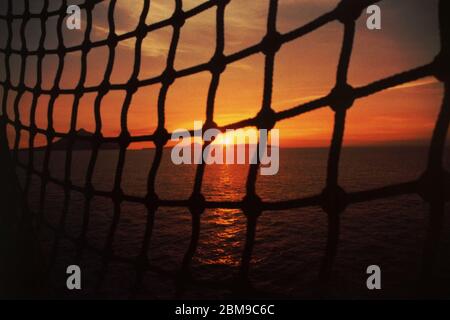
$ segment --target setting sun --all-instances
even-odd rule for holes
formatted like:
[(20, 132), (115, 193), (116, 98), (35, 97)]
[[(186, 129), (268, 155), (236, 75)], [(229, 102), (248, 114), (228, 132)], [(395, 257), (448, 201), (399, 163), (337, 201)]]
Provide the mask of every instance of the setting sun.
[(219, 134), (214, 140), (214, 144), (230, 145), (245, 144), (256, 144), (258, 140), (258, 131), (252, 127), (248, 129), (241, 129), (234, 131), (230, 131), (223, 133)]

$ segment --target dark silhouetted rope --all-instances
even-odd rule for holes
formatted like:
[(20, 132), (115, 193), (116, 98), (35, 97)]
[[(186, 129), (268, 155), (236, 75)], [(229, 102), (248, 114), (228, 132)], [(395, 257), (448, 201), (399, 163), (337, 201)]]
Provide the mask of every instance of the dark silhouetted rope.
[[(441, 51), (433, 62), (359, 87), (352, 87), (347, 80), (355, 33), (355, 22), (366, 7), (381, 0), (342, 0), (335, 9), (287, 33), (279, 33), (276, 28), (278, 0), (270, 0), (266, 33), (260, 42), (229, 55), (225, 55), (225, 12), (230, 0), (211, 0), (185, 11), (181, 0), (175, 0), (175, 9), (172, 16), (156, 23), (146, 24), (146, 19), (151, 9), (150, 0), (145, 0), (136, 29), (120, 35), (116, 34), (114, 15), (117, 0), (111, 0), (106, 7), (109, 33), (106, 39), (92, 42), (89, 37), (93, 27), (92, 12), (95, 6), (105, 4), (98, 0), (89, 1), (81, 5), (86, 14), (84, 39), (81, 44), (69, 47), (64, 46), (63, 25), (68, 0), (58, 10), (48, 11), (51, 0), (44, 0), (42, 13), (30, 12), (29, 1), (25, 1), (25, 11), (21, 14), (12, 13), (13, 1), (9, 0), (7, 12), (0, 19), (5, 20), (7, 27), (5, 48), (0, 48), (5, 60), (5, 77), (0, 83), (3, 89), (0, 122), (1, 134), (6, 135), (7, 125), (15, 129), (12, 157), (15, 164), (27, 172), (23, 190), (25, 197), (29, 194), (32, 176), (40, 177), (39, 205), (35, 217), (37, 227), (44, 226), (55, 232), (49, 265), (50, 269), (59, 252), (61, 239), (72, 241), (76, 246), (75, 258), (80, 261), (87, 250), (103, 257), (96, 289), (101, 288), (111, 262), (131, 264), (135, 267), (136, 275), (130, 289), (132, 297), (140, 291), (145, 273), (151, 271), (176, 280), (177, 295), (181, 296), (189, 283), (208, 287), (246, 290), (250, 288), (248, 280), (259, 216), (266, 211), (278, 211), (315, 206), (321, 207), (328, 216), (328, 235), (325, 252), (318, 278), (324, 286), (330, 278), (339, 243), (340, 219), (347, 205), (409, 194), (418, 194), (430, 205), (429, 226), (425, 246), (421, 276), (424, 286), (432, 276), (443, 223), (445, 203), (449, 201), (450, 174), (444, 170), (442, 162), (450, 119), (449, 92), (450, 37), (449, 2), (441, 0), (439, 6), (441, 41)], [(165, 113), (168, 93), (175, 80), (207, 70), (211, 75), (206, 104), (206, 121), (204, 129), (215, 128), (221, 131), (249, 127), (271, 130), (280, 121), (328, 106), (335, 112), (334, 127), (328, 159), (326, 184), (322, 193), (314, 196), (283, 201), (262, 201), (256, 191), (256, 181), (260, 163), (251, 164), (247, 176), (245, 197), (240, 201), (207, 201), (201, 192), (206, 164), (197, 165), (192, 195), (187, 199), (160, 199), (155, 190), (156, 180), (164, 149), (171, 135), (166, 128)], [(347, 110), (359, 99), (399, 85), (410, 82), (433, 75), (444, 84), (445, 92), (442, 106), (431, 141), (427, 168), (420, 179), (369, 190), (348, 193), (339, 184), (339, 166), (344, 137)], [(326, 96), (276, 112), (272, 108), (272, 89), (276, 55), (281, 47), (334, 21), (339, 21), (345, 29), (334, 89)], [(205, 210), (218, 208), (239, 209), (247, 219), (245, 243), (237, 283), (199, 281), (190, 275), (190, 266), (200, 241), (201, 217)], [(215, 101), (222, 74), (229, 64), (259, 53), (265, 56), (263, 97), (260, 110), (254, 117), (220, 127), (214, 122)], [(150, 264), (148, 255), (157, 211), (161, 207), (187, 208), (191, 212), (192, 232), (189, 245), (183, 258), (181, 270), (176, 272), (164, 270)], [(207, 10), (216, 10), (216, 45), (214, 53), (209, 61), (176, 71), (174, 64), (181, 31), (185, 21)], [(121, 206), (124, 201), (144, 204), (147, 210), (144, 238), (138, 255), (133, 259), (118, 256), (113, 250), (117, 227), (121, 218)], [(147, 194), (143, 197), (125, 194), (121, 187), (127, 147), (134, 142), (152, 142), (156, 149), (147, 179)], [(128, 112), (132, 98), (138, 88), (160, 84), (157, 106), (157, 129), (151, 135), (134, 135), (128, 124)], [(173, 31), (164, 71), (159, 76), (139, 80), (143, 41), (148, 34), (165, 27), (171, 27)], [(103, 197), (113, 200), (113, 216), (103, 248), (94, 247), (87, 241), (93, 197)], [(95, 190), (93, 177), (100, 149), (104, 143), (117, 143), (119, 147), (113, 190), (108, 191)], [(118, 89), (126, 92), (120, 115), (120, 134), (115, 137), (103, 137), (102, 132), (103, 122), (101, 111), (103, 98), (109, 93)], [(131, 77), (126, 83), (112, 84), (111, 79), (117, 45), (126, 39), (136, 39)], [(90, 141), (92, 147), (84, 185), (74, 185), (71, 180), (74, 144), (78, 141)], [(96, 93), (94, 105), (95, 131), (94, 135), (79, 135), (76, 130), (79, 104), (85, 93)], [(107, 62), (102, 82), (95, 86), (86, 86), (88, 52), (97, 47), (107, 48)], [(64, 191), (62, 211), (57, 225), (50, 224), (45, 214), (45, 200), (49, 182), (61, 186)], [(62, 94), (74, 96), (70, 119), (70, 130), (66, 133), (56, 131), (53, 124), (55, 100)], [(81, 52), (81, 71), (76, 87), (71, 89), (60, 87), (65, 55), (71, 52)], [(66, 222), (73, 191), (82, 194), (85, 200), (82, 212), (82, 229), (76, 238), (66, 232)], [(63, 179), (52, 176), (49, 169), (53, 143), (57, 138), (68, 138)], [(51, 88), (43, 89), (43, 58), (50, 53), (58, 57), (55, 80)], [(37, 49), (27, 50), (25, 30), (27, 22), (33, 18), (40, 18), (41, 31)], [(45, 49), (46, 21), (53, 16), (57, 17), (57, 48)], [(46, 129), (38, 128), (36, 122), (38, 98), (44, 94), (49, 95)], [(36, 168), (34, 140), (39, 133), (47, 138), (42, 171)], [(37, 56), (37, 69), (36, 84), (32, 87), (25, 84), (26, 58), (30, 56)], [(19, 101), (27, 91), (32, 95), (29, 125), (22, 123)], [(21, 163), (18, 156), (22, 131), (29, 133), (28, 165)], [(13, 55), (21, 55), (17, 84), (11, 83), (12, 72), (9, 61)], [(20, 20), (20, 48), (12, 48), (13, 32), (12, 28), (14, 20)], [(16, 93), (13, 103), (14, 116), (10, 118), (7, 113), (8, 95)], [(260, 140), (258, 146), (263, 149), (268, 142)], [(204, 143), (203, 150), (210, 144)]]

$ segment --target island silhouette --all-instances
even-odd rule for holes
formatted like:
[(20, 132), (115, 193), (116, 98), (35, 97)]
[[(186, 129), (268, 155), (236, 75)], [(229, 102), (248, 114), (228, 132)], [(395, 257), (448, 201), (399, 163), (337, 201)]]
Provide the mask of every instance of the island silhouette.
[[(79, 137), (89, 137), (94, 136), (94, 133), (88, 131), (84, 129), (79, 129), (76, 133), (76, 138), (75, 138), (72, 146), (72, 150), (89, 150), (93, 149), (92, 140), (90, 139), (84, 139)], [(54, 141), (51, 145), (52, 150), (68, 150), (70, 143), (70, 138), (67, 136)], [(101, 144), (99, 148), (103, 150), (114, 150), (119, 149), (119, 144), (111, 142), (106, 142)], [(46, 145), (34, 148), (36, 150), (44, 150), (48, 147)]]

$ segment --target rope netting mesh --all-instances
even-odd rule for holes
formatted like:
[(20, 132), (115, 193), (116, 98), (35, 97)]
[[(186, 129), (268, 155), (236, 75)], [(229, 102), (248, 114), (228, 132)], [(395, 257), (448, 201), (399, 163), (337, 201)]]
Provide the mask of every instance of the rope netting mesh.
[[(441, 51), (432, 62), (360, 87), (353, 87), (346, 82), (355, 34), (355, 22), (366, 7), (381, 0), (342, 0), (335, 9), (287, 33), (276, 31), (278, 0), (270, 0), (266, 33), (261, 42), (229, 55), (225, 55), (225, 11), (230, 0), (209, 0), (189, 10), (183, 10), (182, 0), (175, 0), (175, 10), (170, 18), (151, 24), (145, 22), (150, 10), (150, 0), (145, 0), (136, 30), (118, 35), (114, 18), (116, 0), (111, 0), (108, 5), (108, 36), (105, 40), (91, 41), (89, 35), (93, 26), (92, 9), (102, 1), (89, 1), (81, 5), (86, 14), (84, 42), (71, 47), (65, 47), (62, 30), (68, 1), (64, 1), (60, 9), (49, 11), (50, 0), (45, 0), (42, 13), (34, 13), (29, 10), (29, 1), (25, 1), (25, 11), (19, 14), (12, 12), (13, 0), (9, 0), (7, 13), (0, 17), (7, 25), (6, 46), (0, 50), (4, 57), (6, 74), (0, 84), (3, 89), (1, 124), (2, 135), (6, 135), (7, 125), (15, 128), (15, 138), (12, 153), (14, 163), (27, 172), (23, 189), (24, 199), (29, 192), (32, 175), (40, 178), (39, 209), (32, 215), (37, 226), (46, 226), (55, 232), (54, 257), (61, 238), (70, 239), (76, 246), (78, 259), (88, 250), (102, 256), (102, 265), (97, 286), (101, 286), (109, 265), (113, 261), (132, 264), (136, 271), (134, 290), (138, 288), (145, 274), (149, 271), (178, 279), (179, 284), (196, 281), (189, 276), (190, 265), (199, 243), (202, 213), (209, 208), (239, 209), (245, 216), (247, 223), (244, 249), (242, 255), (238, 282), (245, 284), (248, 277), (258, 218), (263, 212), (302, 208), (312, 206), (321, 207), (328, 217), (328, 235), (325, 252), (319, 275), (320, 280), (326, 283), (329, 278), (338, 246), (341, 215), (349, 204), (357, 203), (409, 194), (419, 194), (430, 206), (430, 223), (424, 251), (422, 277), (427, 278), (432, 272), (446, 203), (449, 199), (449, 175), (442, 165), (446, 137), (450, 119), (449, 93), (450, 27), (450, 7), (448, 1), (441, 0), (439, 6), (440, 13)], [(321, 194), (283, 201), (262, 201), (255, 189), (259, 164), (250, 164), (246, 184), (246, 196), (240, 201), (208, 201), (201, 193), (205, 164), (197, 165), (192, 196), (188, 199), (160, 199), (155, 189), (156, 179), (165, 147), (171, 136), (166, 129), (165, 109), (167, 96), (172, 84), (178, 79), (206, 71), (212, 75), (207, 98), (205, 128), (216, 128), (222, 131), (247, 127), (270, 130), (279, 122), (320, 108), (331, 107), (335, 114), (334, 127), (329, 154), (325, 188)], [(445, 96), (432, 138), (427, 167), (420, 179), (359, 192), (346, 192), (338, 183), (340, 158), (347, 112), (356, 100), (410, 82), (433, 75), (445, 85)], [(326, 96), (277, 112), (272, 109), (272, 89), (275, 58), (280, 47), (337, 20), (343, 25), (344, 33), (334, 89)], [(265, 58), (263, 98), (259, 113), (251, 118), (220, 127), (214, 121), (215, 99), (222, 73), (229, 64), (262, 52)], [(191, 212), (192, 232), (189, 245), (183, 259), (181, 272), (173, 274), (149, 264), (148, 254), (156, 212), (161, 207), (187, 208)], [(215, 52), (210, 61), (180, 70), (173, 68), (181, 30), (187, 20), (207, 10), (216, 10), (216, 37)], [(113, 243), (121, 214), (121, 205), (124, 201), (144, 204), (148, 210), (145, 232), (139, 255), (130, 260), (113, 253)], [(148, 173), (146, 197), (139, 197), (126, 194), (121, 187), (127, 147), (134, 142), (152, 142), (155, 147), (154, 159)], [(157, 106), (157, 129), (151, 135), (133, 135), (128, 128), (128, 113), (132, 96), (140, 87), (161, 84)], [(164, 73), (154, 77), (139, 80), (143, 40), (149, 33), (170, 26), (173, 30)], [(113, 217), (103, 248), (97, 248), (88, 243), (86, 236), (89, 226), (91, 204), (93, 197), (104, 197), (113, 200)], [(118, 143), (119, 149), (113, 189), (109, 192), (97, 190), (92, 182), (99, 151), (104, 143)], [(120, 115), (121, 134), (116, 137), (103, 137), (102, 130), (101, 104), (104, 97), (113, 90), (122, 90), (126, 92)], [(133, 66), (130, 79), (124, 84), (112, 84), (110, 80), (115, 60), (115, 50), (120, 41), (135, 39)], [(88, 141), (93, 145), (84, 185), (74, 185), (71, 180), (73, 146), (78, 141)], [(97, 47), (103, 47), (108, 49), (107, 65), (101, 83), (96, 86), (85, 86), (87, 71), (87, 57), (90, 50)], [(95, 133), (89, 136), (77, 134), (77, 120), (80, 101), (85, 93), (95, 93)], [(83, 223), (81, 232), (76, 238), (64, 232), (72, 191), (84, 196)], [(63, 207), (58, 225), (48, 223), (44, 210), (48, 183), (60, 185), (64, 191)], [(72, 89), (62, 89), (59, 85), (62, 75), (65, 55), (71, 52), (81, 52), (81, 71), (77, 86)], [(53, 114), (56, 99), (62, 94), (74, 96), (68, 133), (57, 132), (54, 127)], [(65, 137), (69, 143), (66, 151), (63, 180), (52, 176), (49, 169), (53, 141)], [(49, 54), (58, 55), (58, 63), (53, 87), (47, 90), (42, 87), (44, 57)], [(41, 31), (37, 50), (27, 50), (24, 27), (31, 18), (40, 18)], [(54, 49), (45, 49), (46, 20), (57, 16), (57, 34), (58, 46)], [(34, 88), (25, 84), (25, 57), (37, 56), (37, 80)], [(44, 94), (49, 95), (46, 129), (39, 128), (36, 123), (38, 97)], [(39, 134), (47, 137), (42, 171), (35, 167), (35, 137)], [(27, 91), (32, 95), (28, 126), (21, 122), (19, 100)], [(28, 164), (23, 164), (18, 157), (21, 135), (25, 130), (29, 135)], [(9, 61), (12, 55), (22, 56), (17, 85), (13, 83)], [(21, 48), (17, 49), (12, 46), (13, 31), (12, 24), (20, 22)], [(7, 116), (8, 97), (13, 91), (16, 95), (13, 101), (14, 117)]]

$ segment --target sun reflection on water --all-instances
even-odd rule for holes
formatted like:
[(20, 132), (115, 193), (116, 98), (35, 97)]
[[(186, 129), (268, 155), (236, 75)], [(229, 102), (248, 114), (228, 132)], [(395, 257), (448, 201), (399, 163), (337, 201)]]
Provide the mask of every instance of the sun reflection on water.
[(236, 267), (240, 264), (240, 256), (245, 228), (244, 219), (243, 215), (238, 210), (228, 209), (219, 209), (211, 211), (207, 218), (207, 222), (210, 226), (205, 231), (205, 237), (202, 248), (199, 252), (198, 259), (200, 263), (208, 265), (224, 265)]

